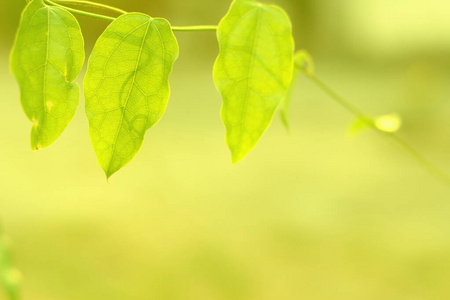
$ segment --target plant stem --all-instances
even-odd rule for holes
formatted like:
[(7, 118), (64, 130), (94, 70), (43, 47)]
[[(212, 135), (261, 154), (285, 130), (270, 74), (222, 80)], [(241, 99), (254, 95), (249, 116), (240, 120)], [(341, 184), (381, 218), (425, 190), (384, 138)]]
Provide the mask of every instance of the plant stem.
[(363, 110), (361, 110), (346, 100), (322, 81), (313, 74), (304, 73), (307, 75), (308, 79), (309, 78), (321, 89), (325, 92), (347, 110), (351, 112), (352, 114), (358, 118), (364, 119), (368, 116), (361, 111)]
[[(419, 165), (423, 169), (436, 179), (437, 179), (450, 188), (450, 176), (440, 168), (431, 162), (423, 155), (400, 137), (393, 133), (384, 132), (376, 127), (372, 121), (369, 124), (371, 128), (388, 139), (399, 147)], [(360, 119), (367, 119), (367, 114), (346, 100), (321, 80), (313, 74), (302, 72), (334, 100), (356, 117)]]
[(54, 2), (50, 0), (44, 0), (44, 2), (50, 5), (62, 8), (75, 14), (82, 15), (84, 16), (102, 20), (109, 21), (113, 21), (116, 19), (113, 17), (111, 17), (103, 15), (87, 12), (67, 7)]
[(99, 3), (95, 2), (79, 0), (52, 0), (56, 3), (60, 4), (77, 5), (90, 7), (99, 8), (112, 11), (120, 14), (124, 14), (128, 13), (125, 10), (104, 4)]
[[(126, 11), (110, 6), (88, 1), (68, 0), (44, 0), (44, 2), (50, 5), (63, 8), (75, 14), (81, 15), (97, 19), (108, 21), (114, 21), (116, 18), (99, 14), (84, 11), (76, 9), (70, 8), (60, 4), (78, 4), (96, 7), (107, 9), (123, 14), (127, 13)], [(193, 31), (216, 31), (218, 26), (212, 25), (199, 25), (197, 26), (173, 26), (171, 27), (173, 31), (186, 31), (184, 32)]]
[(200, 25), (198, 26), (172, 26), (172, 30), (175, 31), (216, 31), (218, 26), (212, 25)]
[(390, 133), (386, 133), (378, 131), (379, 132), (386, 135), (390, 140), (403, 150), (413, 159), (425, 170), (431, 175), (437, 179), (450, 188), (450, 178), (447, 173), (437, 166), (431, 162), (420, 153), (414, 148), (405, 141), (398, 136), (394, 134)]

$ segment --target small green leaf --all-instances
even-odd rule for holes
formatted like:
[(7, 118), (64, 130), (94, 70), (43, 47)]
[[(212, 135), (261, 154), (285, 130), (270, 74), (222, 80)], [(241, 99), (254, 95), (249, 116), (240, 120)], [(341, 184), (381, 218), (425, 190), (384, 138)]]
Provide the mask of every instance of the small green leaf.
[(364, 117), (366, 118), (358, 118), (350, 125), (348, 129), (347, 134), (349, 137), (355, 137), (362, 132), (369, 129), (373, 129), (374, 127), (374, 123), (372, 119), (368, 117)]
[(349, 127), (348, 132), (349, 137), (353, 137), (364, 131), (368, 129), (375, 129), (383, 132), (390, 133), (395, 133), (401, 128), (402, 124), (402, 120), (400, 116), (396, 114), (391, 114), (387, 115), (384, 115), (374, 118), (367, 117), (363, 118), (359, 118)]
[(274, 6), (264, 5), (253, 0), (235, 0), (225, 18), (220, 22), (217, 33), (220, 49), (220, 54), (216, 61), (214, 68), (214, 78), (216, 86), (223, 98), (223, 104), (221, 116), (227, 130), (226, 141), (232, 153), (232, 162), (236, 163), (245, 157), (256, 145), (272, 121), (274, 113), (287, 92), (292, 78), (294, 45), (291, 22), (285, 12), (279, 8)]
[(74, 116), (79, 100), (79, 86), (72, 82), (78, 75), (84, 63), (84, 42), (78, 22), (69, 12), (61, 8), (46, 6), (42, 0), (33, 0), (27, 6), (23, 13), (11, 57), (11, 69), (20, 86), (22, 106), (28, 118), (33, 124), (31, 135), (31, 145), (34, 150), (46, 147), (53, 143), (62, 133)]
[(178, 45), (168, 22), (164, 19), (157, 19), (141, 13), (130, 13), (121, 16), (111, 23), (98, 40), (92, 52), (89, 62), (84, 84), (86, 103), (86, 112), (89, 122), (90, 137), (100, 165), (104, 170), (108, 178), (132, 160), (141, 147), (144, 139), (145, 132), (159, 121), (165, 112), (170, 93), (168, 80), (174, 63), (178, 56)]

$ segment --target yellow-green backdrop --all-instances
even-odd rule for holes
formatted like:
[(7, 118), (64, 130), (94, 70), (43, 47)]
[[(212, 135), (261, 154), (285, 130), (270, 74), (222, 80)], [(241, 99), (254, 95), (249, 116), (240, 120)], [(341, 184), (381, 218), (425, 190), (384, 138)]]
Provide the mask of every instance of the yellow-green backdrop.
[[(366, 132), (353, 139), (345, 134), (353, 118), (305, 78), (300, 78), (294, 92), (291, 133), (287, 134), (276, 116), (272, 126), (252, 153), (241, 163), (232, 166), (224, 140), (224, 128), (219, 118), (221, 99), (213, 85), (212, 68), (218, 50), (214, 32), (177, 33), (181, 54), (171, 78), (172, 95), (166, 114), (160, 123), (148, 132), (143, 148), (134, 161), (107, 182), (91, 148), (82, 98), (77, 115), (61, 138), (49, 149), (32, 153), (29, 144), (30, 124), (21, 110), (18, 87), (10, 74), (8, 65), (9, 51), (25, 0), (0, 0), (0, 214), (4, 228), (14, 241), (15, 262), (24, 275), (23, 298), (37, 300), (165, 300), (238, 299), (379, 300), (450, 299), (450, 190), (423, 171), (397, 148), (374, 133)], [(273, 0), (288, 11), (293, 21), (297, 48), (307, 48), (315, 58), (318, 75), (371, 115), (399, 113), (404, 120), (399, 134), (436, 163), (450, 171), (450, 4), (447, 0), (422, 1), (388, 0)], [(168, 18), (173, 25), (217, 24), (228, 8), (230, 1), (208, 0), (118, 1), (106, 0), (106, 4)], [(80, 17), (88, 52), (107, 23)]]

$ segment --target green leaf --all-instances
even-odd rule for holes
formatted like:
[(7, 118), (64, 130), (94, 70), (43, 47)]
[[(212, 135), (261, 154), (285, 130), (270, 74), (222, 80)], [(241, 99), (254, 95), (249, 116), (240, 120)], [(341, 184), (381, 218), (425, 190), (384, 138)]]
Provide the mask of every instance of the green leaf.
[(100, 165), (104, 170), (108, 178), (132, 160), (141, 147), (144, 139), (145, 132), (159, 121), (165, 111), (170, 93), (168, 80), (174, 63), (178, 56), (178, 45), (168, 22), (164, 19), (157, 19), (141, 13), (130, 13), (121, 16), (111, 23), (98, 40), (92, 52), (89, 62), (84, 84), (86, 103), (86, 112), (89, 122), (90, 137)]
[(363, 118), (357, 118), (349, 127), (347, 131), (347, 135), (352, 138), (355, 137), (362, 132), (369, 129), (373, 129), (374, 127), (374, 121), (369, 117), (365, 117)]
[(397, 114), (387, 114), (389, 115), (384, 115), (373, 118), (367, 117), (361, 118), (357, 118), (351, 125), (348, 130), (348, 134), (350, 137), (354, 137), (360, 133), (368, 129), (375, 129), (387, 133), (395, 133), (400, 129), (402, 125), (402, 121), (401, 117)]
[(221, 115), (227, 131), (226, 141), (232, 153), (232, 162), (236, 163), (245, 157), (255, 146), (270, 124), (277, 108), (286, 95), (292, 78), (294, 45), (291, 22), (285, 12), (279, 8), (274, 6), (264, 5), (252, 0), (235, 0), (232, 5), (229, 12), (220, 23), (217, 32), (220, 49), (220, 54), (216, 61), (214, 68), (214, 78), (216, 86), (223, 98), (223, 105)]
[(42, 0), (34, 0), (28, 4), (22, 15), (20, 25), (12, 52), (11, 59), (11, 69), (20, 86), (22, 106), (28, 118), (33, 124), (31, 135), (31, 145), (34, 150), (47, 147), (59, 137), (73, 118), (79, 102), (79, 86), (72, 82), (78, 75), (84, 63), (84, 42), (78, 22), (70, 13), (63, 9), (56, 7), (50, 7), (45, 5)]

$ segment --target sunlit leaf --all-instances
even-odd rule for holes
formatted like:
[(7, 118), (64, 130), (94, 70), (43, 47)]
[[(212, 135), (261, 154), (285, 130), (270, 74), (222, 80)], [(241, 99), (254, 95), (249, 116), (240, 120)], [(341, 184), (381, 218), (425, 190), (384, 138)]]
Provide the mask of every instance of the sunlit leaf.
[(163, 19), (158, 19), (139, 13), (130, 13), (121, 16), (109, 25), (97, 41), (90, 58), (84, 84), (86, 103), (86, 112), (89, 122), (90, 137), (100, 165), (109, 177), (132, 160), (141, 147), (146, 131), (158, 122), (164, 113), (169, 99), (169, 78), (173, 64), (178, 56), (178, 44), (173, 34), (169, 23)]
[(274, 113), (279, 105), (286, 95), (292, 78), (294, 45), (290, 20), (284, 11), (277, 7), (264, 5), (252, 0), (237, 0), (232, 3), (231, 9), (219, 25), (217, 33), (220, 49), (220, 54), (215, 64), (214, 71), (214, 77), (216, 86), (223, 98), (223, 105), (221, 115), (227, 131), (226, 141), (232, 153), (232, 162), (239, 162), (247, 153), (253, 149), (272, 121)]
[(349, 136), (353, 137), (364, 131), (368, 129), (376, 129), (388, 133), (395, 133), (401, 128), (402, 124), (402, 120), (400, 116), (396, 114), (388, 114), (390, 115), (385, 115), (377, 117), (373, 119), (368, 117), (364, 118), (359, 118), (349, 127), (348, 132)]
[(28, 4), (22, 15), (19, 29), (16, 38), (11, 57), (11, 69), (20, 86), (22, 106), (27, 116), (32, 122), (31, 142), (32, 150), (46, 147), (53, 143), (62, 133), (74, 116), (79, 100), (79, 86), (72, 82), (80, 72), (84, 61), (84, 42), (78, 22), (70, 13), (63, 9), (56, 7), (50, 7), (45, 5), (42, 0), (34, 0)]
[(359, 134), (364, 131), (369, 129), (373, 129), (374, 126), (373, 121), (371, 118), (367, 117), (368, 118), (357, 118), (349, 127), (347, 132), (348, 136), (353, 137), (357, 136)]

